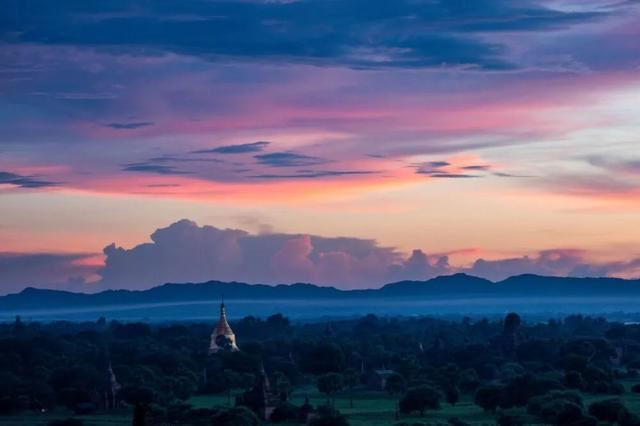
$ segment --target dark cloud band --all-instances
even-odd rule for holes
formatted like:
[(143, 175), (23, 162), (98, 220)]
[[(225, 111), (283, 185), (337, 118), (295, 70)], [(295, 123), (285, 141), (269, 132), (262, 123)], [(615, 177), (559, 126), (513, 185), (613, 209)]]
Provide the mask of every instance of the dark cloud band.
[(105, 127), (107, 127), (118, 130), (132, 130), (145, 127), (151, 126), (155, 123), (151, 122), (131, 122), (121, 123), (116, 122), (112, 123), (105, 124)]
[(509, 70), (519, 67), (508, 59), (501, 44), (488, 41), (486, 35), (499, 32), (546, 31), (592, 21), (609, 13), (603, 10), (577, 11), (550, 9), (541, 1), (520, 1), (490, 0), (479, 2), (466, 2), (439, 0), (429, 2), (373, 0), (351, 0), (340, 2), (317, 0), (286, 2), (239, 2), (235, 1), (181, 2), (162, 0), (150, 3), (124, 2), (62, 2), (53, 7), (48, 0), (29, 1), (9, 0), (4, 2), (0, 26), (0, 38), (6, 41), (84, 46), (145, 54), (169, 51), (209, 59), (228, 57), (350, 66), (354, 68), (423, 67), (453, 67), (486, 70)]
[(254, 157), (260, 164), (275, 167), (304, 167), (324, 164), (328, 162), (326, 159), (306, 155), (293, 152), (273, 152), (275, 153), (262, 154), (254, 156)]
[(34, 189), (41, 188), (52, 187), (60, 185), (60, 183), (46, 180), (42, 179), (32, 176), (25, 176), (9, 172), (4, 171), (0, 171), (0, 184), (4, 184), (13, 185), (22, 188), (30, 188)]
[(267, 141), (258, 141), (256, 142), (243, 144), (229, 145), (214, 148), (210, 149), (198, 150), (191, 152), (197, 154), (211, 153), (222, 154), (237, 154), (252, 153), (261, 151), (271, 143)]

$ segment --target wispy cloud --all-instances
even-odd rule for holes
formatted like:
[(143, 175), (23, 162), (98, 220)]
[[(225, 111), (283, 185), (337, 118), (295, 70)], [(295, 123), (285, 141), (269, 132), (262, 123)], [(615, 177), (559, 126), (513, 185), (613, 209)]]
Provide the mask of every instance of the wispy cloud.
[(625, 158), (625, 159), (606, 156), (598, 156), (595, 155), (588, 157), (587, 161), (592, 165), (610, 173), (633, 176), (640, 176), (640, 158), (632, 159), (634, 158)]
[(215, 148), (192, 151), (197, 154), (211, 153), (224, 154), (237, 154), (252, 153), (261, 151), (271, 143), (267, 141), (257, 141), (257, 142), (242, 144), (220, 146)]
[(179, 187), (182, 185), (175, 183), (159, 183), (157, 184), (150, 184), (146, 185), (147, 187), (152, 188), (166, 188)]
[(486, 171), (491, 169), (491, 166), (489, 165), (470, 165), (468, 166), (463, 166), (462, 168), (463, 170), (467, 170)]
[(157, 157), (153, 157), (148, 160), (149, 163), (169, 163), (173, 162), (178, 163), (223, 163), (225, 161), (217, 158), (205, 157), (187, 157), (168, 155), (164, 155)]
[(448, 161), (438, 160), (440, 161), (429, 161), (411, 165), (411, 167), (416, 168), (416, 174), (425, 175), (432, 178), (443, 179), (457, 179), (480, 178), (484, 176), (481, 174), (469, 174), (464, 172), (469, 171), (475, 171), (482, 172), (487, 170), (491, 167), (487, 165), (472, 165), (460, 166)]
[(328, 160), (317, 157), (302, 154), (294, 152), (273, 152), (275, 153), (261, 154), (253, 157), (261, 164), (273, 167), (301, 167), (325, 164), (329, 161)]
[(475, 175), (464, 174), (446, 173), (441, 173), (427, 172), (419, 171), (418, 173), (422, 174), (426, 174), (433, 178), (454, 179), (463, 178), (461, 179), (472, 178), (479, 178), (483, 176)]
[(10, 172), (4, 171), (0, 171), (0, 184), (12, 185), (17, 187), (24, 188), (33, 188), (31, 189), (51, 187), (55, 186), (60, 185), (60, 183), (47, 180), (33, 176), (26, 176), (17, 174)]
[(420, 164), (420, 167), (430, 168), (437, 169), (449, 166), (451, 165), (451, 163), (447, 161), (429, 161)]
[(266, 179), (308, 179), (339, 176), (362, 175), (367, 175), (377, 173), (376, 171), (301, 171), (291, 174), (262, 174), (250, 176), (251, 178)]
[(146, 121), (148, 122), (116, 122), (105, 124), (105, 127), (107, 127), (118, 130), (132, 130), (136, 129), (151, 126), (155, 123)]
[(124, 166), (121, 170), (128, 172), (134, 172), (151, 173), (165, 175), (181, 175), (192, 174), (188, 171), (179, 170), (172, 166), (163, 165), (159, 164), (149, 163), (141, 162), (143, 163), (131, 163)]

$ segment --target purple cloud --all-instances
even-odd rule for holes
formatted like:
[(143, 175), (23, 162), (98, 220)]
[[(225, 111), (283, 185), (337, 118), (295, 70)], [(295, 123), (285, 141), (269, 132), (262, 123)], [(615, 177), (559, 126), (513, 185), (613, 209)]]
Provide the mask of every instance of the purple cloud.
[(588, 261), (582, 251), (578, 250), (552, 249), (543, 251), (534, 256), (525, 256), (513, 258), (494, 260), (477, 259), (470, 268), (464, 270), (464, 272), (496, 281), (502, 280), (514, 275), (525, 274), (533, 274), (549, 276), (598, 277), (628, 275), (634, 273), (640, 273), (640, 258), (621, 262), (608, 262), (600, 263)]
[(85, 280), (96, 272), (97, 267), (83, 262), (96, 254), (64, 254), (42, 253), (12, 253), (0, 252), (0, 293), (4, 294), (17, 292), (27, 287), (51, 288), (78, 291), (87, 291), (91, 288), (86, 284)]

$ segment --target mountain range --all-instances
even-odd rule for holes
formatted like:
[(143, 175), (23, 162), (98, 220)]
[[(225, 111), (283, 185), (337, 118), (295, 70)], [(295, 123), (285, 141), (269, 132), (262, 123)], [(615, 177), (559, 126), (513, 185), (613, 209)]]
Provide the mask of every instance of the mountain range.
[(593, 299), (602, 298), (622, 298), (629, 299), (640, 298), (640, 279), (632, 280), (613, 278), (578, 278), (525, 275), (514, 276), (502, 281), (494, 282), (481, 278), (464, 274), (455, 274), (422, 281), (404, 281), (388, 284), (378, 289), (346, 290), (310, 284), (272, 285), (212, 281), (201, 283), (169, 283), (146, 290), (109, 290), (92, 294), (78, 293), (56, 290), (40, 289), (29, 287), (18, 293), (0, 297), (0, 313), (61, 309), (79, 309), (95, 307), (110, 307), (188, 302), (231, 300), (279, 301), (330, 300), (347, 302), (351, 300), (383, 300), (389, 298), (419, 300), (450, 299), (499, 299), (508, 298), (525, 299), (529, 298), (544, 299), (567, 298)]

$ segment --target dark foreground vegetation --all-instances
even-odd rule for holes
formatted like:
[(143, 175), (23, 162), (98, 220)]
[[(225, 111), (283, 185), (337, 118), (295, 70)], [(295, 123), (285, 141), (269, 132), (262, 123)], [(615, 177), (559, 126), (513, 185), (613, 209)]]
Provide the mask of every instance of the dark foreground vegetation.
[(640, 425), (640, 325), (615, 323), (598, 318), (577, 316), (528, 324), (512, 313), (502, 321), (475, 320), (449, 321), (430, 318), (380, 318), (370, 315), (357, 320), (293, 324), (279, 314), (263, 320), (250, 317), (232, 323), (241, 352), (206, 355), (212, 323), (143, 324), (99, 321), (82, 323), (29, 323), (18, 320), (0, 327), (0, 424), (88, 425), (93, 424), (184, 425), (256, 425), (264, 423), (327, 425), (374, 425), (467, 424)]

